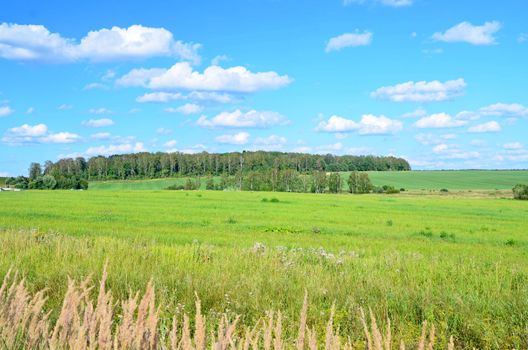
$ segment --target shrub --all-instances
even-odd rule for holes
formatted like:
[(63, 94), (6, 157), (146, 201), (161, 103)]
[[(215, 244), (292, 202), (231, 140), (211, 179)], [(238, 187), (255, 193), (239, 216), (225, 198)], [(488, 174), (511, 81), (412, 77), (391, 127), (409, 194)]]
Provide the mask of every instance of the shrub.
[(441, 191), (440, 192), (446, 193), (450, 191), (447, 190), (449, 189), (443, 188), (439, 190)]
[(164, 189), (168, 190), (183, 190), (185, 186), (176, 184), (175, 185), (168, 186), (168, 187)]
[(206, 190), (213, 190), (217, 189), (215, 187), (214, 179), (211, 177), (209, 177), (206, 182)]
[(273, 197), (273, 198), (270, 199), (270, 202), (275, 203), (276, 203), (280, 202), (278, 198)]
[(528, 200), (528, 185), (518, 184), (514, 186), (512, 190), (513, 192), (514, 199), (521, 200)]

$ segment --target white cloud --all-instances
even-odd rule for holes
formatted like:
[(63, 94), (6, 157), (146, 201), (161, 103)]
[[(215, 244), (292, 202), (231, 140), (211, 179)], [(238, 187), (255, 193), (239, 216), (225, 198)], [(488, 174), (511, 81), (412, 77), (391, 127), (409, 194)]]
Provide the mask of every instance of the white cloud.
[(70, 104), (62, 104), (58, 106), (58, 109), (61, 110), (68, 110), (73, 108), (74, 107)]
[(528, 33), (520, 33), (517, 39), (517, 40), (519, 43), (523, 43), (527, 41), (528, 41)]
[(490, 45), (496, 43), (494, 35), (501, 27), (500, 23), (496, 21), (487, 22), (480, 26), (465, 22), (460, 23), (449, 29), (445, 33), (438, 32), (433, 34), (432, 38), (437, 41), (450, 42), (464, 42), (476, 45)]
[(99, 155), (106, 156), (118, 154), (134, 153), (141, 152), (145, 152), (146, 150), (142, 142), (133, 143), (113, 144), (100, 146), (90, 147), (84, 152), (89, 156), (95, 156)]
[(161, 127), (163, 128), (158, 128), (156, 131), (157, 134), (160, 135), (167, 135), (172, 133), (173, 131), (174, 130), (167, 128), (165, 128)]
[(421, 133), (414, 136), (417, 142), (424, 145), (431, 145), (444, 143), (447, 140), (449, 140), (457, 138), (457, 134), (447, 134), (437, 135), (430, 133)]
[(167, 108), (163, 111), (173, 113), (181, 113), (186, 115), (197, 114), (203, 111), (203, 107), (199, 105), (190, 103), (181, 106), (177, 108)]
[(427, 115), (427, 111), (426, 110), (422, 108), (419, 108), (415, 110), (416, 111), (406, 113), (401, 116), (404, 118), (416, 118), (423, 117)]
[[(387, 6), (396, 7), (402, 7), (409, 6), (413, 4), (413, 0), (370, 0), (370, 3), (371, 2), (376, 2)], [(361, 4), (368, 3), (369, 1), (369, 0), (343, 0), (343, 3), (345, 6), (351, 4)]]
[(497, 132), (501, 131), (501, 127), (500, 124), (495, 121), (491, 121), (485, 123), (479, 124), (471, 127), (467, 130), (471, 133), (486, 133)]
[(23, 124), (23, 125), (9, 129), (3, 136), (2, 141), (9, 144), (43, 143), (52, 143), (57, 144), (72, 143), (80, 141), (82, 139), (79, 135), (73, 133), (67, 132), (49, 133), (47, 125), (43, 124), (30, 125), (28, 124)]
[(96, 133), (91, 135), (90, 137), (95, 140), (107, 140), (111, 138), (113, 136), (110, 133), (106, 132), (102, 132), (100, 133)]
[(98, 61), (108, 61), (142, 59), (153, 57), (174, 57), (198, 63), (200, 58), (197, 52), (201, 45), (179, 41), (175, 40), (172, 33), (163, 28), (156, 28), (133, 25), (127, 28), (113, 27), (109, 29), (105, 28), (90, 32), (78, 42), (73, 39), (63, 37), (58, 33), (52, 33), (43, 25), (25, 25), (2, 23), (0, 27), (0, 57), (19, 60), (34, 60), (52, 62), (72, 62), (81, 60)]
[(255, 139), (254, 144), (256, 149), (263, 150), (279, 150), (283, 148), (286, 143), (287, 145), (287, 139), (284, 137), (276, 135), (271, 135), (267, 137), (259, 137)]
[(154, 102), (161, 102), (161, 103), (179, 100), (204, 101), (219, 103), (229, 103), (234, 102), (235, 99), (230, 94), (213, 92), (193, 91), (186, 95), (181, 93), (159, 92), (147, 93), (143, 95), (136, 98), (136, 101), (141, 103)]
[(109, 126), (114, 125), (114, 124), (113, 120), (107, 118), (103, 118), (101, 119), (92, 119), (85, 121), (82, 122), (82, 125), (96, 128)]
[(226, 144), (241, 145), (247, 144), (249, 140), (250, 134), (246, 132), (238, 132), (240, 133), (232, 134), (227, 134), (221, 135), (215, 138), (217, 142)]
[(26, 111), (26, 114), (31, 114), (36, 110), (32, 107), (29, 107)]
[(15, 134), (22, 137), (34, 137), (43, 136), (47, 133), (48, 129), (48, 127), (44, 124), (37, 124), (33, 126), (32, 126), (28, 124), (23, 124), (22, 126), (9, 129), (9, 133)]
[(389, 100), (395, 102), (434, 102), (450, 100), (455, 97), (463, 95), (466, 84), (464, 79), (459, 79), (441, 82), (437, 80), (429, 82), (423, 81), (415, 82), (411, 81), (391, 86), (382, 87), (371, 93), (371, 97)]
[(414, 125), (415, 127), (420, 128), (449, 128), (460, 127), (466, 125), (467, 121), (462, 120), (458, 120), (454, 118), (448, 114), (444, 113), (438, 113), (419, 119)]
[(10, 173), (2, 171), (0, 171), (0, 177), (11, 177)]
[(243, 112), (238, 109), (232, 112), (223, 112), (210, 119), (205, 116), (200, 117), (197, 122), (197, 126), (208, 127), (229, 127), (238, 128), (242, 127), (255, 128), (265, 128), (279, 125), (283, 125), (288, 122), (282, 115), (276, 112), (268, 111), (261, 111), (251, 110), (247, 112)]
[(501, 103), (497, 103), (481, 108), (480, 113), (487, 116), (496, 116), (517, 117), (528, 117), (528, 108), (520, 104), (516, 103), (510, 104)]
[(510, 142), (512, 143), (507, 143), (503, 145), (503, 148), (509, 150), (517, 150), (522, 149), (525, 147), (519, 142)]
[(59, 133), (55, 133), (49, 134), (41, 138), (40, 141), (43, 143), (64, 144), (73, 143), (80, 141), (81, 137), (77, 134), (68, 132), (57, 132)]
[(331, 38), (328, 42), (325, 49), (325, 52), (338, 51), (344, 48), (349, 47), (366, 46), (371, 44), (373, 35), (371, 32), (366, 31), (362, 33), (357, 32), (355, 33), (345, 33), (341, 35)]
[(118, 84), (124, 86), (141, 86), (153, 89), (179, 89), (213, 91), (254, 92), (259, 90), (274, 89), (280, 88), (289, 84), (292, 80), (286, 75), (282, 76), (273, 71), (254, 73), (241, 66), (228, 68), (224, 68), (217, 66), (210, 66), (202, 73), (193, 70), (192, 66), (187, 62), (180, 62), (167, 69), (154, 68), (152, 69), (134, 69), (117, 81)]
[(166, 148), (174, 148), (176, 146), (177, 142), (177, 140), (170, 140), (166, 142), (165, 141), (164, 146)]
[(343, 150), (344, 147), (342, 143), (338, 142), (338, 143), (323, 145), (317, 146), (315, 149), (315, 153), (324, 154), (332, 154), (337, 153)]
[(219, 66), (222, 61), (228, 61), (229, 59), (230, 58), (226, 55), (217, 55), (211, 60), (211, 64), (215, 66)]
[(104, 84), (96, 82), (92, 83), (90, 83), (84, 86), (83, 90), (94, 90), (99, 89), (104, 90), (108, 89), (108, 86)]
[(100, 107), (102, 108), (93, 108), (89, 110), (89, 113), (101, 115), (99, 114), (110, 114), (114, 113), (110, 110), (104, 107)]
[(466, 159), (479, 158), (481, 153), (474, 151), (466, 151), (462, 149), (457, 145), (439, 144), (432, 149), (433, 153), (437, 154), (440, 158), (445, 159)]
[(316, 129), (316, 130), (325, 132), (336, 133), (344, 133), (353, 131), (357, 131), (361, 135), (388, 134), (393, 134), (399, 131), (403, 128), (403, 123), (397, 120), (390, 119), (382, 115), (378, 116), (369, 114), (362, 116), (360, 121), (358, 122), (342, 117), (334, 115), (330, 117), (327, 121), (321, 121)]
[(8, 106), (2, 106), (4, 107), (0, 107), (0, 117), (4, 117), (9, 115), (13, 113), (14, 111), (13, 109)]
[(456, 114), (455, 118), (459, 120), (476, 120), (480, 118), (480, 116), (478, 113), (471, 111), (463, 111)]

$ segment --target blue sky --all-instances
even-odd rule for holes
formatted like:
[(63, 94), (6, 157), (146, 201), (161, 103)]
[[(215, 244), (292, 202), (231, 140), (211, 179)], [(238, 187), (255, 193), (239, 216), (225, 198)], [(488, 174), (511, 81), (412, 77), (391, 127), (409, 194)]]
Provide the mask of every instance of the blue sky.
[(484, 1), (385, 0), (274, 0), (125, 2), (114, 1), (69, 2), (65, 1), (19, 1), (4, 5), (0, 14), (0, 175), (25, 174), (31, 161), (57, 160), (61, 157), (90, 156), (143, 151), (217, 152), (258, 149), (318, 153), (396, 155), (406, 157), (415, 169), (528, 168), (528, 21), (528, 3), (522, 0)]

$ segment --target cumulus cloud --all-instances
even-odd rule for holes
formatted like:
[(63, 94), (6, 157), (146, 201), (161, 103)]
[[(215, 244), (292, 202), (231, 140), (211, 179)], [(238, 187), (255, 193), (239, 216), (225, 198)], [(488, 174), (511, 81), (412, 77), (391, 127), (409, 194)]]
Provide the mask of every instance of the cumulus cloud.
[(166, 128), (161, 127), (156, 130), (156, 133), (159, 135), (167, 135), (172, 133), (173, 131), (172, 129)]
[(488, 133), (497, 132), (501, 131), (501, 127), (499, 123), (495, 121), (491, 121), (485, 123), (479, 124), (471, 127), (467, 130), (471, 133)]
[(58, 106), (57, 109), (62, 110), (69, 110), (73, 108), (74, 107), (70, 104), (62, 104)]
[(431, 145), (444, 143), (447, 140), (449, 140), (457, 138), (457, 134), (447, 134), (437, 135), (430, 133), (420, 133), (414, 136), (417, 142), (424, 145)]
[(422, 108), (419, 108), (415, 110), (416, 111), (406, 113), (401, 116), (404, 118), (416, 118), (423, 117), (427, 115), (427, 111), (426, 110)]
[(383, 5), (394, 7), (402, 7), (409, 6), (413, 4), (413, 0), (343, 0), (343, 3), (346, 7), (346, 5), (355, 4), (363, 4), (371, 2), (374, 3), (379, 3)]
[(14, 111), (13, 109), (8, 106), (3, 106), (1, 107), (0, 108), (0, 117), (4, 117), (9, 115), (13, 113)]
[(371, 93), (371, 97), (376, 98), (389, 100), (395, 102), (436, 102), (449, 100), (455, 97), (463, 95), (466, 84), (464, 79), (459, 79), (442, 82), (437, 80), (429, 82), (423, 81), (416, 82), (411, 81), (391, 86), (381, 87)]
[(215, 138), (217, 142), (225, 144), (242, 145), (247, 144), (249, 140), (250, 134), (246, 132), (238, 132), (240, 133), (232, 134), (227, 134), (221, 135)]
[(456, 145), (451, 145), (443, 143), (435, 146), (432, 150), (434, 154), (438, 155), (441, 159), (467, 159), (476, 158), (480, 157), (480, 153), (475, 151), (471, 151), (463, 150), (460, 146)]
[(25, 60), (34, 60), (50, 62), (73, 62), (81, 60), (98, 61), (114, 61), (119, 60), (142, 59), (153, 57), (174, 57), (198, 63), (200, 59), (198, 52), (201, 44), (186, 43), (175, 40), (172, 33), (163, 28), (156, 28), (133, 25), (127, 28), (114, 27), (91, 31), (78, 42), (74, 39), (62, 37), (59, 33), (52, 33), (43, 25), (27, 25), (3, 23), (0, 26), (0, 56), (6, 59)]
[(343, 149), (344, 147), (342, 143), (338, 142), (337, 143), (331, 144), (322, 145), (315, 147), (315, 153), (322, 154), (329, 154), (340, 153)]
[(457, 42), (464, 42), (476, 45), (488, 45), (495, 44), (496, 42), (494, 35), (501, 28), (501, 24), (497, 21), (490, 22), (487, 22), (480, 26), (472, 24), (468, 22), (463, 22), (458, 24), (444, 32), (437, 32), (433, 34), (432, 38), (437, 41), (450, 42), (448, 43)]
[(459, 120), (454, 118), (450, 115), (445, 113), (437, 113), (420, 119), (413, 125), (417, 128), (451, 128), (460, 127), (466, 125), (467, 121), (463, 120)]
[(86, 155), (91, 156), (97, 156), (99, 155), (106, 156), (118, 154), (134, 153), (141, 152), (145, 152), (146, 150), (142, 142), (137, 142), (135, 143), (130, 143), (114, 144), (98, 146), (90, 147), (85, 151)]
[(247, 112), (243, 112), (238, 109), (232, 112), (223, 112), (210, 119), (206, 116), (202, 116), (197, 120), (197, 125), (203, 127), (223, 127), (240, 128), (244, 127), (251, 128), (265, 128), (279, 125), (283, 125), (288, 122), (280, 113), (269, 111), (261, 111), (251, 110)]
[(283, 148), (287, 142), (287, 139), (284, 137), (276, 135), (271, 135), (267, 137), (259, 137), (255, 139), (254, 144), (255, 148), (259, 150), (265, 150), (269, 151), (274, 150), (279, 150)]
[(74, 143), (79, 141), (81, 137), (77, 134), (68, 132), (60, 132), (56, 133), (52, 133), (44, 136), (40, 139), (40, 142), (44, 143), (63, 144)]
[(99, 108), (93, 108), (89, 110), (89, 113), (96, 114), (112, 114), (113, 112), (107, 108), (103, 107)]
[(338, 51), (344, 48), (349, 47), (366, 46), (371, 44), (373, 35), (371, 32), (366, 31), (362, 33), (357, 32), (355, 33), (345, 33), (335, 37), (331, 38), (328, 42), (325, 49), (325, 52)]
[(226, 104), (227, 103), (231, 103), (235, 101), (235, 99), (232, 95), (225, 93), (211, 92), (197, 91), (193, 91), (188, 94), (177, 93), (167, 92), (158, 92), (146, 93), (143, 95), (136, 98), (136, 101), (140, 103), (156, 102), (163, 103), (180, 100), (203, 101)]
[(166, 142), (165, 141), (164, 146), (166, 148), (174, 148), (177, 144), (177, 140), (170, 140)]
[(92, 119), (85, 121), (82, 122), (82, 125), (95, 128), (104, 127), (114, 125), (114, 123), (112, 119), (104, 118), (100, 119)]
[(197, 114), (203, 111), (203, 107), (199, 105), (190, 103), (186, 104), (176, 108), (167, 108), (163, 111), (170, 113), (181, 113), (187, 115)]
[(487, 116), (496, 116), (517, 117), (528, 117), (528, 108), (520, 104), (516, 103), (510, 104), (501, 103), (497, 103), (481, 108), (480, 113)]
[(156, 68), (148, 69), (134, 69), (118, 80), (117, 83), (122, 86), (140, 86), (152, 89), (177, 89), (211, 91), (253, 92), (261, 90), (281, 88), (289, 84), (292, 80), (286, 75), (280, 75), (273, 71), (253, 73), (244, 67), (240, 66), (228, 68), (223, 68), (219, 66), (210, 66), (205, 69), (203, 73), (193, 70), (193, 67), (187, 62), (180, 62), (167, 69)]
[(503, 145), (503, 148), (507, 150), (515, 150), (522, 149), (525, 147), (519, 142), (510, 142), (512, 143), (507, 143)]
[(81, 140), (81, 138), (78, 134), (67, 132), (50, 133), (46, 124), (41, 124), (32, 125), (26, 124), (20, 125), (22, 126), (12, 128), (7, 130), (2, 139), (3, 143), (12, 144), (45, 143), (60, 144), (73, 143)]
[(390, 119), (382, 115), (378, 116), (369, 114), (362, 116), (360, 121), (358, 122), (342, 117), (336, 115), (332, 116), (326, 121), (321, 121), (316, 129), (318, 131), (333, 133), (344, 133), (353, 131), (357, 131), (361, 135), (389, 134), (393, 134), (399, 131), (403, 128), (403, 123), (397, 120)]
[(111, 138), (112, 136), (110, 133), (106, 132), (103, 132), (99, 133), (95, 133), (90, 136), (92, 139), (97, 140), (107, 140)]

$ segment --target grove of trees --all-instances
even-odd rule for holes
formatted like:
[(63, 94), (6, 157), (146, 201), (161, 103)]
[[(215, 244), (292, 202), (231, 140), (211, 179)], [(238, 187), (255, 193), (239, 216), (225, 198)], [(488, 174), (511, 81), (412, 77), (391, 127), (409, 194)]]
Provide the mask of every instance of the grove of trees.
[[(98, 156), (86, 160), (81, 157), (73, 159), (62, 159), (54, 163), (47, 160), (41, 172), (46, 175), (52, 175), (59, 181), (59, 177), (72, 177), (89, 180), (134, 179), (194, 176), (219, 176), (225, 174), (229, 176), (254, 171), (289, 170), (296, 171), (302, 174), (308, 174), (314, 171), (334, 172), (347, 171), (386, 171), (390, 170), (399, 171), (405, 171), (410, 170), (410, 164), (404, 159), (395, 157), (318, 155), (295, 153), (267, 152), (263, 151), (245, 152), (211, 153), (204, 152), (196, 154), (174, 153), (142, 153), (108, 156), (110, 157)], [(31, 168), (29, 173), (39, 174), (38, 169), (35, 165), (35, 169)]]

